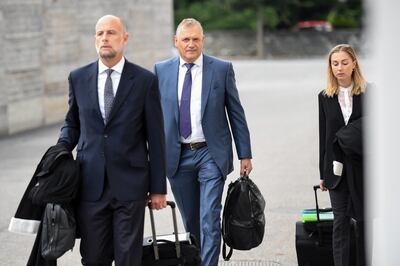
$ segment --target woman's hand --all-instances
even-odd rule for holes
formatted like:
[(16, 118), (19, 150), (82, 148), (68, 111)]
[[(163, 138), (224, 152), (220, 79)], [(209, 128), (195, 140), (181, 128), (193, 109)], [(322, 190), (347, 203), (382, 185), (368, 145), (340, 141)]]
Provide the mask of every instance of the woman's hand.
[(326, 189), (324, 180), (320, 180), (320, 187), (321, 191), (327, 191), (327, 187)]

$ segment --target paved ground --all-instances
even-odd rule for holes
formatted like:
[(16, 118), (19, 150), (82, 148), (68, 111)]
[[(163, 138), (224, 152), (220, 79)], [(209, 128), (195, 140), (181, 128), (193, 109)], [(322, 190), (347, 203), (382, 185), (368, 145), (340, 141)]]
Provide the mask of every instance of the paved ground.
[[(325, 63), (323, 59), (312, 60), (234, 61), (238, 86), (251, 132), (254, 160), (254, 170), (251, 176), (261, 189), (266, 199), (266, 233), (263, 243), (258, 247), (250, 251), (244, 252), (235, 251), (232, 258), (235, 262), (220, 264), (224, 265), (277, 265), (290, 266), (297, 265), (294, 237), (294, 226), (299, 217), (299, 210), (314, 205), (312, 186), (318, 182), (318, 140), (317, 93), (324, 87)], [(34, 240), (34, 236), (13, 234), (7, 231), (9, 220), (14, 214), (22, 195), (41, 156), (49, 146), (55, 143), (58, 133), (58, 125), (0, 139), (0, 244), (0, 265), (25, 265)], [(172, 225), (167, 210), (156, 213), (158, 221), (159, 233), (172, 233)], [(73, 252), (69, 252), (59, 260), (59, 265), (64, 266), (80, 265), (78, 244)], [(329, 205), (328, 196), (326, 192), (321, 196), (322, 206)], [(228, 178), (228, 183), (238, 177), (236, 170)], [(251, 264), (244, 262), (244, 260), (263, 261)], [(150, 232), (146, 224), (146, 236)]]

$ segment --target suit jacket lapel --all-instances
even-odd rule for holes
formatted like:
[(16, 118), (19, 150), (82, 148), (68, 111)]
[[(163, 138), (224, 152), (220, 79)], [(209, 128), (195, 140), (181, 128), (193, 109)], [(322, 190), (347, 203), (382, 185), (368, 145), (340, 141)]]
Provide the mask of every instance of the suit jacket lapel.
[(91, 101), (91, 103), (94, 107), (96, 113), (99, 117), (102, 121), (103, 120), (100, 109), (98, 95), (98, 61), (94, 62), (90, 68), (90, 69), (87, 82), (88, 82), (89, 97)]
[(176, 57), (170, 62), (171, 66), (171, 71), (169, 77), (168, 83), (166, 87), (172, 89), (168, 90), (168, 94), (170, 94), (171, 98), (172, 99), (176, 99), (174, 104), (176, 108), (174, 108), (175, 112), (174, 111), (175, 120), (178, 126), (179, 120), (179, 112), (178, 91), (178, 83), (179, 65), (179, 61), (180, 63), (179, 57)]
[(133, 86), (135, 82), (134, 77), (134, 69), (133, 69), (131, 64), (126, 60), (124, 66), (121, 76), (117, 91), (112, 107), (109, 117), (108, 123), (111, 121), (131, 91)]
[(205, 55), (203, 55), (203, 68), (202, 85), (201, 106), (201, 116), (202, 118), (207, 104), (210, 91), (212, 82), (213, 74), (212, 64), (213, 62), (211, 58)]
[(342, 111), (341, 110), (340, 104), (338, 100), (338, 95), (334, 95), (334, 96), (328, 99), (331, 99), (331, 102), (332, 108), (335, 113), (335, 117), (338, 117), (340, 121), (341, 126), (345, 126), (345, 123)]
[(349, 119), (349, 123), (350, 122), (355, 118), (353, 117), (360, 117), (361, 115), (360, 113), (362, 108), (361, 104), (361, 95), (353, 95), (353, 100), (352, 113)]

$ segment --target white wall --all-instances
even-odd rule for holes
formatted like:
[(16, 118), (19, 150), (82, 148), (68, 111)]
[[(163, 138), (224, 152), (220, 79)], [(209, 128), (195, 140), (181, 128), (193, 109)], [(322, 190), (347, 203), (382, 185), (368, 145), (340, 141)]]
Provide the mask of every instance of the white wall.
[(369, 204), (367, 220), (370, 224), (369, 243), (373, 243), (373, 252), (372, 265), (396, 266), (400, 264), (400, 174), (399, 170), (400, 162), (400, 90), (399, 86), (400, 68), (400, 24), (399, 20), (400, 0), (367, 0), (367, 27), (371, 43), (370, 47), (372, 58), (370, 68), (371, 75), (367, 78), (376, 84), (376, 88), (370, 91), (372, 95), (369, 99), (369, 126), (367, 130), (368, 136), (367, 142), (369, 150), (368, 166), (367, 170), (369, 181), (367, 200)]

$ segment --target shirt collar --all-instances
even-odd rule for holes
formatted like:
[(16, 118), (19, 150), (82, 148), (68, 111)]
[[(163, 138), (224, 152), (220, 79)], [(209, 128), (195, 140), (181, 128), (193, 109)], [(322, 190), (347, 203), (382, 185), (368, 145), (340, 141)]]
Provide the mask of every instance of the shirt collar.
[(353, 87), (354, 84), (352, 83), (349, 87), (345, 87), (339, 86), (340, 91), (348, 91), (348, 92), (352, 91)]
[[(123, 56), (120, 61), (115, 65), (111, 68), (112, 69), (116, 72), (120, 74), (122, 74), (123, 66), (124, 68), (125, 59)], [(109, 69), (101, 60), (98, 60), (98, 64), (99, 74), (102, 73), (108, 69)]]
[[(201, 53), (199, 57), (193, 62), (195, 66), (197, 66), (202, 67), (203, 63), (203, 54)], [(184, 64), (188, 63), (185, 61), (184, 60), (181, 56), (180, 59), (180, 67), (185, 67)]]

